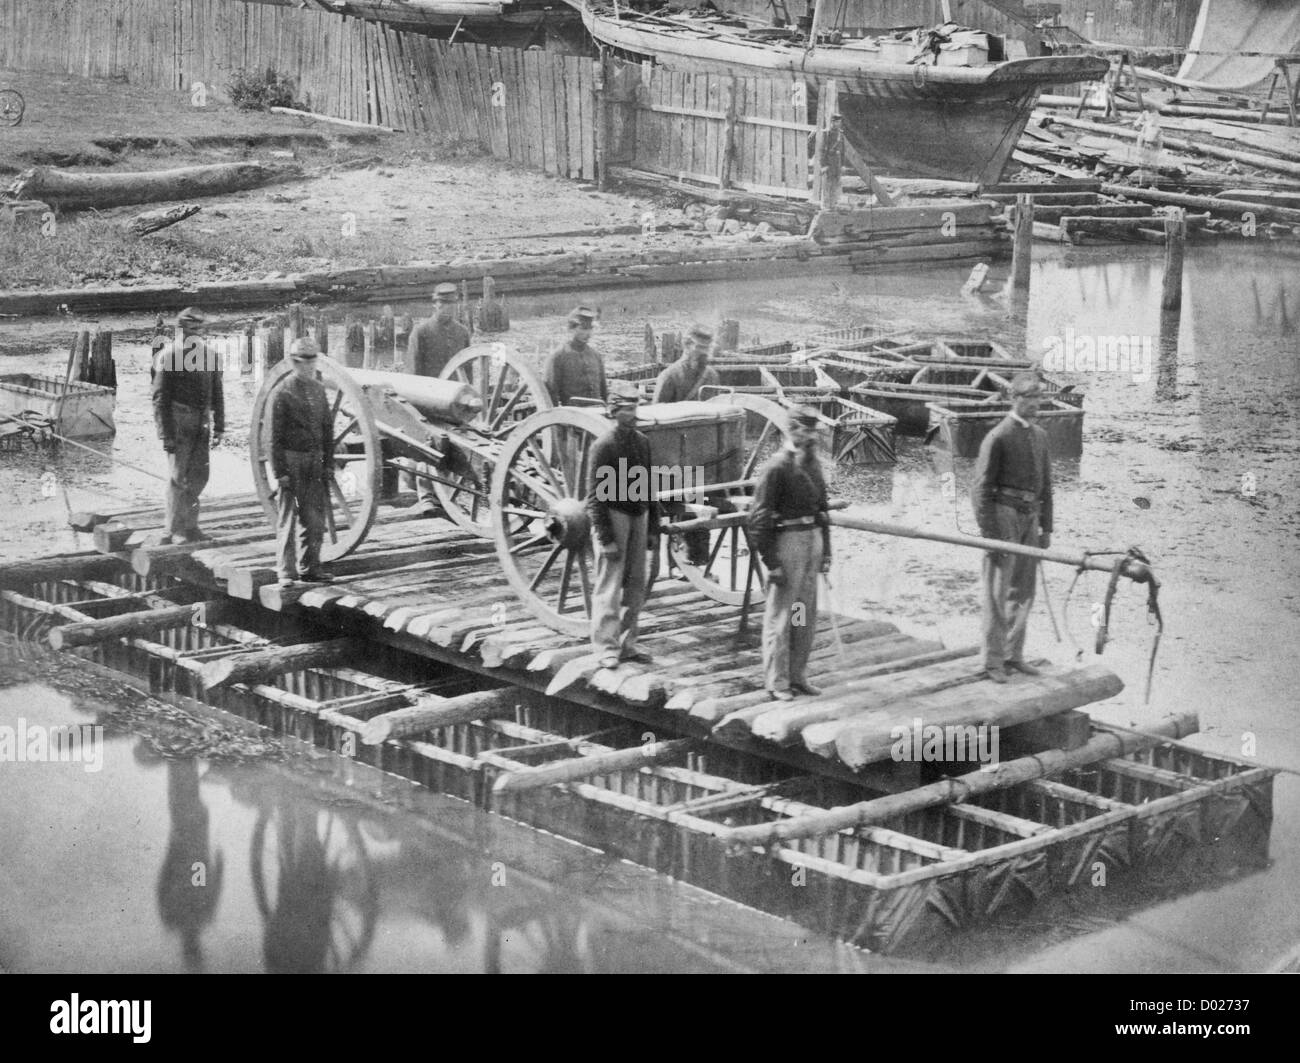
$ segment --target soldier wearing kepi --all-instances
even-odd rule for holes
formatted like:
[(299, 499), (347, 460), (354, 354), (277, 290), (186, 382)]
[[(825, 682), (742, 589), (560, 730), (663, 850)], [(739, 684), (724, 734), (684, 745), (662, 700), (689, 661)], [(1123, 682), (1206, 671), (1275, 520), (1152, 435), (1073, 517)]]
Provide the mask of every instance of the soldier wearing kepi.
[(596, 311), (581, 305), (569, 314), (568, 323), (570, 334), (568, 341), (549, 356), (544, 369), (544, 381), (554, 404), (559, 406), (572, 404), (575, 397), (606, 402), (609, 396), (602, 356), (588, 343), (595, 326)]
[(332, 582), (321, 569), (320, 554), (325, 528), (329, 481), (333, 456), (333, 420), (327, 395), (315, 369), (319, 349), (313, 340), (304, 338), (294, 341), (289, 352), (293, 373), (277, 392), (272, 405), (271, 449), (271, 469), (277, 485), (277, 574), (282, 587), (298, 579), (308, 582)]
[(816, 454), (818, 413), (802, 405), (787, 411), (787, 444), (760, 469), (748, 522), (751, 542), (769, 571), (762, 639), (765, 687), (774, 700), (790, 701), (796, 692), (815, 696), (821, 691), (806, 680), (806, 669), (816, 630), (818, 602), (817, 576), (829, 572), (831, 560), (827, 486)]
[(224, 431), (224, 396), (218, 354), (202, 340), (208, 319), (202, 311), (192, 306), (182, 311), (177, 320), (178, 339), (160, 349), (155, 356), (151, 389), (155, 423), (167, 457), (169, 472), (163, 545), (181, 541), (195, 542), (207, 538), (199, 528), (199, 498), (209, 479), (209, 448), (218, 444)]
[(635, 428), (640, 391), (631, 383), (615, 382), (608, 402), (615, 425), (591, 446), (587, 503), (595, 553), (595, 586), (592, 597), (592, 643), (603, 668), (616, 668), (621, 660), (649, 661), (636, 647), (639, 616), (647, 591), (647, 550), (658, 548), (659, 505), (651, 496), (651, 456), (649, 439)]
[[(455, 284), (443, 283), (436, 286), (434, 293), (433, 318), (418, 323), (409, 336), (406, 361), (411, 374), (437, 378), (454, 355), (470, 345), (470, 335), (467, 329), (455, 319), (460, 295)], [(419, 510), (426, 515), (432, 516), (439, 510), (429, 477), (434, 471), (432, 466), (421, 464), (416, 467), (420, 475), (404, 474), (409, 480), (413, 479)]]
[[(1053, 523), (1053, 506), (1050, 453), (1046, 431), (1035, 422), (1043, 384), (1035, 374), (1018, 374), (1011, 383), (1012, 411), (983, 440), (977, 461), (972, 497), (980, 532), (984, 537), (1045, 549), (1050, 546)], [(1003, 669), (1037, 676), (1040, 671), (1023, 660), (1028, 615), (1034, 602), (1038, 562), (1031, 558), (988, 551), (983, 560), (983, 619), (984, 661), (987, 677), (998, 684), (1007, 681)]]
[[(689, 331), (687, 348), (680, 358), (661, 373), (657, 380), (653, 400), (657, 404), (700, 400), (702, 387), (719, 385), (718, 372), (708, 364), (714, 338), (713, 330), (706, 325), (696, 324)], [(695, 530), (684, 534), (689, 564), (705, 566), (708, 560), (709, 534), (706, 530)], [(684, 520), (687, 516), (686, 505), (680, 501), (664, 502), (665, 515), (675, 520)], [(710, 496), (709, 504), (718, 505), (719, 499)]]
[(657, 403), (666, 403), (699, 400), (701, 387), (718, 385), (719, 379), (717, 371), (708, 364), (714, 337), (713, 330), (706, 326), (696, 324), (689, 332), (687, 349), (679, 359), (661, 373), (657, 380), (653, 401)]

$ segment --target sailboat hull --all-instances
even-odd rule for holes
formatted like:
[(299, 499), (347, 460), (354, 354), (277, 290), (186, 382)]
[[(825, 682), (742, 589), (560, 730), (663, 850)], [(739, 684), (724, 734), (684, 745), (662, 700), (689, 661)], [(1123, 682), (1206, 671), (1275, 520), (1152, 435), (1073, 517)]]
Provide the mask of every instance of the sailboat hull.
[(1057, 56), (1016, 60), (975, 67), (951, 67), (881, 61), (866, 49), (822, 46), (807, 48), (749, 40), (735, 34), (694, 32), (660, 22), (649, 29), (628, 18), (612, 18), (584, 6), (582, 13), (587, 30), (598, 40), (620, 50), (651, 58), (667, 69), (692, 73), (753, 77), (803, 78), (814, 87), (833, 79), (840, 84), (839, 103), (846, 139), (879, 174), (983, 182), (998, 182), (1028, 120), (1039, 91), (1048, 86), (1100, 78), (1108, 69), (1107, 61), (1084, 56)]

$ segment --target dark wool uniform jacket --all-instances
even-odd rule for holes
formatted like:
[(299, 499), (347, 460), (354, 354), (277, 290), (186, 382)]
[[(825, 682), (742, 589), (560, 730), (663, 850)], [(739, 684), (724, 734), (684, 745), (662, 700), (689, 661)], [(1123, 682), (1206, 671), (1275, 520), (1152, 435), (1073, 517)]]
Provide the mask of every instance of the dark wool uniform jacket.
[(981, 535), (992, 538), (998, 538), (994, 507), (999, 501), (997, 488), (1002, 487), (1031, 492), (1038, 501), (1040, 531), (1051, 534), (1053, 528), (1053, 502), (1050, 455), (1046, 431), (1041, 426), (1031, 423), (1026, 427), (1009, 415), (983, 439), (978, 456), (972, 490), (972, 499)]
[[(654, 538), (658, 533), (660, 509), (658, 501), (648, 496), (651, 489), (651, 454), (649, 439), (637, 429), (615, 426), (592, 445), (588, 461), (590, 471), (587, 494), (587, 513), (598, 540), (603, 545), (614, 541), (609, 511), (616, 510), (635, 516), (648, 511), (648, 535)], [(643, 470), (638, 474), (632, 473), (636, 469)]]
[(779, 521), (803, 517), (816, 517), (822, 528), (825, 554), (829, 557), (830, 547), (827, 489), (820, 463), (815, 457), (806, 464), (799, 462), (797, 453), (785, 446), (780, 452), (769, 459), (759, 471), (754, 498), (748, 517), (748, 527), (752, 544), (768, 568), (780, 565), (776, 553)]
[(571, 343), (567, 342), (550, 355), (545, 366), (544, 381), (555, 405), (568, 405), (576, 397), (597, 399), (603, 402), (608, 399), (606, 377), (602, 358), (596, 350), (589, 345), (581, 350), (574, 349)]
[(277, 478), (286, 474), (285, 452), (320, 452), (325, 470), (329, 468), (333, 460), (333, 420), (325, 387), (316, 379), (305, 380), (295, 375), (277, 392), (272, 407), (271, 452), (272, 473)]
[(408, 340), (407, 361), (411, 374), (437, 378), (453, 356), (470, 345), (470, 335), (466, 328), (454, 320), (443, 323), (433, 319), (422, 321), (412, 330)]
[(171, 403), (179, 403), (201, 410), (212, 409), (213, 431), (218, 435), (224, 433), (224, 399), (221, 370), (183, 367), (188, 364), (198, 366), (209, 364), (209, 358), (216, 358), (199, 339), (186, 340), (181, 354), (175, 354), (176, 343), (167, 344), (155, 355), (151, 394), (154, 417), (158, 433), (165, 446), (175, 445), (175, 435)]
[(711, 366), (707, 366), (699, 376), (684, 356), (664, 370), (658, 378), (653, 400), (656, 403), (668, 403), (695, 400), (699, 398), (699, 389), (704, 386), (716, 386), (719, 382), (717, 371)]

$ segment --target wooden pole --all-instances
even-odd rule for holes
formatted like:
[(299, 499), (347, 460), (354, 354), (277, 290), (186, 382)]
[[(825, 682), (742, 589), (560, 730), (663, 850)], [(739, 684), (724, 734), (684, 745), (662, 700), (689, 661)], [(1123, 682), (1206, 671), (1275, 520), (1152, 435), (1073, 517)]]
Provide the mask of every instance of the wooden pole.
[(295, 340), (306, 335), (304, 320), (304, 306), (300, 303), (296, 303), (290, 306), (287, 319), (288, 335), (288, 340), (290, 344)]
[(231, 607), (228, 599), (135, 612), (112, 617), (68, 624), (53, 628), (48, 634), (49, 643), (56, 650), (64, 650), (116, 638), (133, 637), (166, 629), (186, 626), (198, 621), (204, 623), (216, 622), (229, 613)]
[(395, 319), (394, 312), (391, 305), (384, 305), (381, 309), (380, 317), (377, 324), (375, 338), (376, 346), (374, 358), (375, 367), (380, 368), (391, 365), (394, 359)]
[(1135, 752), (1158, 744), (1163, 737), (1181, 738), (1197, 731), (1199, 726), (1195, 713), (1186, 713), (1161, 721), (1144, 734), (1100, 733), (1078, 749), (1067, 751), (1056, 749), (1001, 763), (993, 770), (979, 770), (898, 794), (771, 823), (735, 828), (720, 837), (731, 846), (767, 846), (796, 838), (817, 836), (876, 824), (929, 807), (966, 802), (971, 797)]
[(280, 674), (312, 667), (325, 667), (342, 664), (349, 659), (374, 651), (369, 644), (361, 640), (342, 638), (320, 642), (262, 648), (208, 662), (199, 669), (199, 675), (205, 687), (211, 689), (230, 683), (262, 682)]
[(285, 344), (284, 321), (280, 316), (269, 318), (265, 323), (267, 326), (265, 363), (268, 370), (279, 364), (284, 359)]
[(1187, 227), (1185, 210), (1178, 208), (1165, 218), (1165, 259), (1162, 286), (1161, 309), (1167, 311), (1177, 310), (1181, 308), (1184, 253)]
[(314, 324), (314, 337), (321, 354), (328, 355), (329, 351), (329, 326), (328, 315), (323, 311), (316, 313)]
[(343, 357), (344, 365), (349, 368), (362, 368), (364, 363), (365, 341), (365, 332), (362, 324), (350, 316), (345, 320), (344, 333), (344, 348)]
[(493, 793), (517, 793), (559, 783), (572, 782), (605, 774), (634, 769), (683, 757), (696, 743), (691, 739), (677, 739), (565, 760), (538, 767), (524, 769), (498, 777), (493, 787)]
[(389, 739), (396, 739), (420, 734), (441, 727), (491, 718), (512, 716), (523, 693), (517, 687), (507, 687), (442, 699), (422, 698), (419, 704), (385, 713), (367, 721), (361, 733), (362, 743), (369, 745), (378, 745)]
[(597, 118), (595, 145), (598, 190), (605, 191), (609, 188), (610, 168), (610, 139), (611, 131), (609, 95), (609, 82), (611, 71), (609, 53), (607, 46), (599, 45), (599, 58), (595, 64), (594, 90), (596, 98)]
[(738, 122), (738, 79), (732, 76), (723, 85), (725, 118), (719, 165), (720, 188), (724, 190), (730, 188), (733, 180), (734, 164), (736, 154), (736, 134)]
[(363, 368), (367, 370), (376, 369), (378, 337), (377, 323), (372, 320), (365, 323), (364, 328), (364, 341)]
[[(822, 84), (818, 106), (816, 145), (818, 200), (823, 211), (833, 211), (838, 205), (841, 189), (842, 161), (842, 132), (838, 107), (838, 82), (832, 79)], [(817, 4), (817, 14), (823, 8), (824, 4)]]
[(1032, 194), (1019, 194), (1016, 198), (1014, 213), (1014, 231), (1011, 287), (1014, 292), (1028, 293), (1030, 288), (1031, 264), (1032, 260), (1034, 201)]

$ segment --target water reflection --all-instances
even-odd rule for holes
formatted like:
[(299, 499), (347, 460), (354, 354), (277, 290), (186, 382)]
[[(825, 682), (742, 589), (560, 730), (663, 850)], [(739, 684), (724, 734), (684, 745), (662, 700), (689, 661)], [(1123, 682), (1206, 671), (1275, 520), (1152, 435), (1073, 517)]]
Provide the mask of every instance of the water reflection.
[[(167, 761), (167, 799), (170, 822), (169, 838), (156, 888), (159, 915), (164, 927), (180, 934), (183, 960), (187, 971), (202, 971), (204, 967), (201, 933), (214, 919), (219, 901), (224, 877), (224, 858), (221, 851), (211, 852), (209, 832), (209, 814), (200, 794), (200, 770), (196, 759)], [(151, 761), (146, 742), (140, 740), (136, 747), (137, 760)]]

